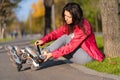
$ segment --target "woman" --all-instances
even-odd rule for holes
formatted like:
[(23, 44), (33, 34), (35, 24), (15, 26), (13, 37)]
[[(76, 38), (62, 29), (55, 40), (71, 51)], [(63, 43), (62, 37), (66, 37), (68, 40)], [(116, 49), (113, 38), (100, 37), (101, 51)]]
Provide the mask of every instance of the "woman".
[(103, 55), (98, 48), (95, 41), (95, 37), (93, 32), (91, 28), (91, 26), (88, 21), (84, 18), (83, 17), (83, 12), (81, 8), (77, 3), (72, 2), (67, 4), (66, 4), (63, 9), (62, 16), (64, 20), (64, 24), (57, 29), (51, 32), (39, 40), (38, 39), (35, 43), (35, 45), (42, 45), (50, 41), (55, 40), (52, 44), (45, 49), (46, 50), (48, 51), (43, 54), (45, 56), (46, 56), (45, 62), (46, 61), (50, 58), (57, 58), (61, 56), (63, 56), (73, 62), (81, 64), (84, 64), (91, 61), (96, 60), (100, 62), (103, 61), (104, 57)]

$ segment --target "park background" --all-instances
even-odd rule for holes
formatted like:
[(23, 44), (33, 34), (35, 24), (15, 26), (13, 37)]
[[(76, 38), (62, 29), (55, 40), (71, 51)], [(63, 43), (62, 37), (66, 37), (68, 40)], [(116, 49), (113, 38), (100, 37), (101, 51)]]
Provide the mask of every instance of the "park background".
[[(39, 33), (43, 34), (44, 33), (45, 25), (45, 7), (43, 0), (21, 0), (16, 0), (16, 1), (14, 4), (16, 5), (10, 8), (9, 9), (9, 16), (8, 16), (4, 14), (3, 16), (7, 16), (7, 25), (6, 24), (3, 36), (1, 34), (1, 38), (4, 37), (9, 36), (12, 32), (16, 31), (18, 32), (18, 36), (20, 37), (22, 33), (22, 31), (24, 31), (28, 34), (34, 34)], [(99, 5), (99, 0), (75, 0), (72, 2), (76, 2), (81, 5), (82, 9), (83, 9), (85, 18), (87, 18), (90, 22), (92, 26), (94, 31), (97, 32), (101, 32), (102, 30), (101, 19)], [(51, 5), (47, 6), (51, 8), (51, 10), (48, 8), (48, 18), (50, 17), (51, 22), (52, 23), (48, 24), (47, 30), (49, 30), (45, 33), (47, 33), (52, 30), (58, 28), (62, 23), (62, 18), (61, 13), (62, 15), (62, 9), (67, 2), (71, 2), (73, 0), (48, 0), (49, 1), (46, 3)], [(3, 20), (4, 23), (6, 20)], [(51, 14), (49, 14), (50, 12), (51, 11)], [(2, 26), (2, 25), (0, 26), (1, 28)], [(47, 1), (47, 0), (44, 0), (45, 1)], [(2, 23), (2, 18), (1, 21)], [(55, 2), (52, 2), (53, 1)], [(6, 9), (7, 11), (7, 8)]]

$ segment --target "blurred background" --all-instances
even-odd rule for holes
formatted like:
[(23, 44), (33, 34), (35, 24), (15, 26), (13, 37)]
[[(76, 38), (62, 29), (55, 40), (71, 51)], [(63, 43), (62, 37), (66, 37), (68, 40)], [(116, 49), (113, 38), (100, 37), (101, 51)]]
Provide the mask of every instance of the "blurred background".
[(84, 13), (84, 17), (88, 19), (91, 24), (93, 28), (94, 32), (102, 32), (102, 28), (101, 19), (100, 11), (99, 0), (64, 0), (0, 0), (0, 38), (4, 38), (8, 37), (15, 38), (19, 37), (23, 37), (29, 34), (40, 34), (44, 35), (60, 26), (62, 23), (62, 16), (61, 18), (62, 9), (67, 2), (72, 2), (70, 1), (76, 2), (81, 5), (82, 8)]

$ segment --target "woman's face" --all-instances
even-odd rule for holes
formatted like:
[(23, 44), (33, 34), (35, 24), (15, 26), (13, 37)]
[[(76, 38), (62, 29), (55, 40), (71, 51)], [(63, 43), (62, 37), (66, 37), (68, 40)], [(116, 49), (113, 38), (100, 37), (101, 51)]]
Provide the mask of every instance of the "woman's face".
[(65, 20), (67, 24), (71, 24), (72, 22), (72, 16), (69, 11), (65, 10), (64, 15)]

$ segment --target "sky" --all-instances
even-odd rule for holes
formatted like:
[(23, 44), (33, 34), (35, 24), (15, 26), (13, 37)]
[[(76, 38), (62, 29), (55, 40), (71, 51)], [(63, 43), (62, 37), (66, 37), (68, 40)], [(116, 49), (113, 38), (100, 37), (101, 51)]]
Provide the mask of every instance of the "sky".
[(39, 0), (24, 0), (20, 2), (19, 5), (21, 7), (16, 10), (15, 11), (17, 17), (19, 21), (24, 21), (22, 22), (26, 21), (32, 9), (31, 8), (31, 4), (34, 3), (35, 3)]

